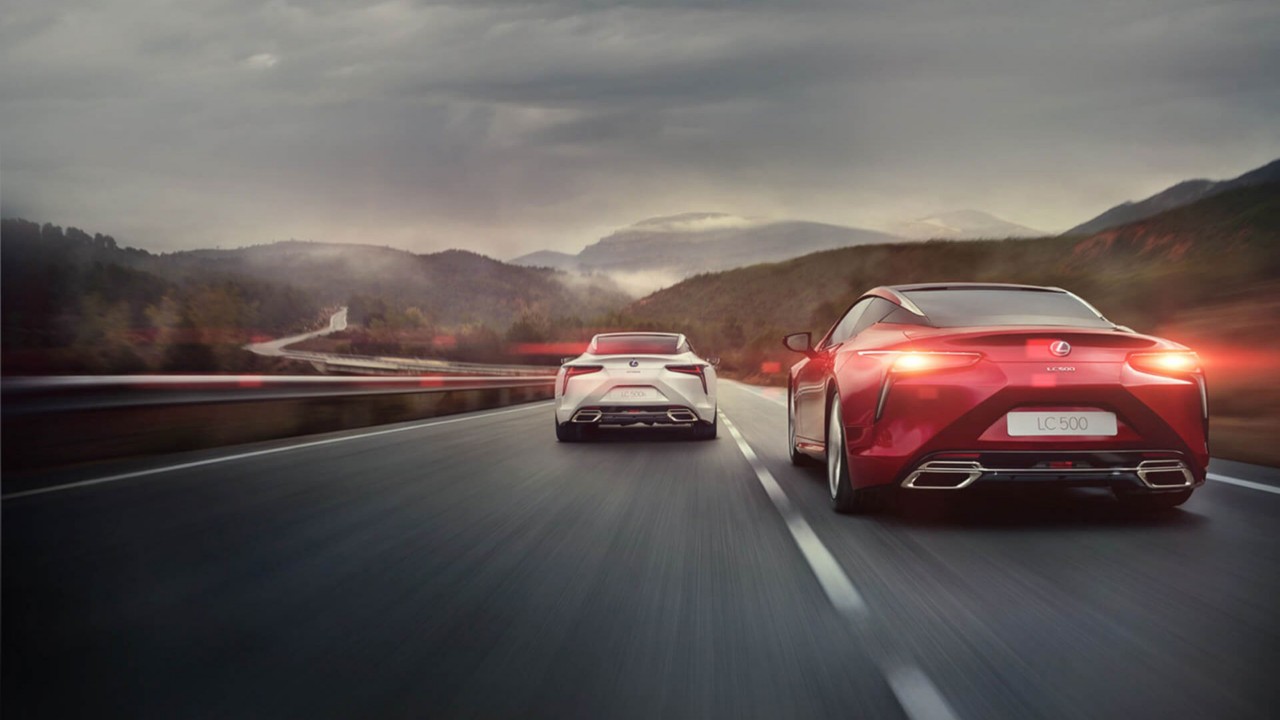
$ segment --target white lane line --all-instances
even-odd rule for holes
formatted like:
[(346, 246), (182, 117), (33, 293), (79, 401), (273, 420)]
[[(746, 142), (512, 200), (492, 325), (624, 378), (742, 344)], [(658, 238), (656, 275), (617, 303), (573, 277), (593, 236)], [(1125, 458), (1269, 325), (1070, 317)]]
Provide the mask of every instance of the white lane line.
[(113, 475), (92, 479), (1, 495), (0, 502), (9, 500), (107, 483), (255, 457), (385, 435), (410, 431), (430, 427), (486, 418), (538, 408), (544, 408), (552, 403), (543, 402), (506, 410), (456, 417), (408, 426), (297, 444), (161, 467)]
[(884, 673), (890, 687), (908, 717), (912, 720), (956, 720), (957, 717), (930, 679), (918, 668), (909, 665), (883, 669)]
[(778, 483), (736, 427), (721, 411), (719, 416), (757, 476), (767, 495), (784, 520), (788, 529), (832, 604), (843, 615), (860, 617), (867, 613), (867, 606), (859, 593), (834, 557), (817, 536), (802, 515), (795, 509)]
[[(792, 536), (831, 602), (838, 612), (851, 622), (863, 621), (869, 617), (869, 608), (836, 560), (791, 502), (774, 477), (725, 413), (720, 410), (719, 417), (754, 471), (769, 498), (783, 518)], [(959, 720), (935, 685), (919, 668), (897, 662), (880, 661), (881, 669), (889, 686), (909, 720)]]
[(1218, 482), (1280, 495), (1280, 487), (1240, 479), (1213, 473), (1207, 473), (1207, 479)]
[[(736, 381), (731, 381), (733, 385), (757, 397), (785, 407), (786, 406), (785, 391), (780, 388), (774, 388), (758, 389), (754, 386), (744, 383)], [(776, 390), (777, 394), (765, 392), (767, 390)]]

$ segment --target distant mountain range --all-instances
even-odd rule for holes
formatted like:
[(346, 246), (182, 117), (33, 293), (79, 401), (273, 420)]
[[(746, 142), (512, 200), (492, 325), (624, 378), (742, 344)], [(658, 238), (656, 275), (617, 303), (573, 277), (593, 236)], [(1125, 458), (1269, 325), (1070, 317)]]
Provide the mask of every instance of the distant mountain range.
[(883, 232), (806, 221), (777, 221), (743, 218), (727, 214), (702, 212), (652, 218), (619, 230), (588, 246), (576, 255), (543, 250), (510, 260), (515, 265), (548, 267), (586, 273), (607, 274), (634, 290), (647, 291), (699, 273), (710, 272), (759, 263), (780, 261), (823, 250), (866, 244), (902, 242), (901, 238)]
[[(70, 348), (67, 362), (52, 369), (112, 371), (140, 367), (190, 370), (212, 366), (145, 350), (131, 355), (135, 337), (182, 337), (188, 327), (205, 328), (213, 343), (226, 346), (223, 369), (235, 369), (236, 341), (214, 337), (225, 328), (231, 334), (291, 332), (332, 306), (352, 303), (356, 296), (404, 311), (416, 307), (438, 327), (487, 327), (500, 333), (524, 319), (620, 325), (618, 310), (629, 305), (637, 326), (692, 326), (710, 317), (712, 344), (718, 332), (753, 342), (796, 324), (819, 329), (855, 289), (881, 283), (947, 279), (1009, 280), (1072, 284), (1103, 302), (1111, 299), (1139, 324), (1193, 300), (1214, 301), (1213, 292), (1257, 278), (1280, 279), (1280, 160), (1229, 181), (1184, 181), (1142, 202), (1123, 204), (1061, 236), (1023, 242), (999, 239), (1040, 233), (973, 210), (935, 214), (904, 225), (897, 234), (813, 222), (769, 220), (703, 212), (652, 218), (615, 231), (575, 254), (541, 250), (505, 263), (460, 249), (422, 255), (385, 247), (290, 241), (246, 248), (154, 254), (117, 245), (111, 237), (5, 218), (0, 247), (0, 306), (5, 364), (27, 351), (44, 357)], [(1138, 274), (1196, 258), (1195, 273), (1149, 285)], [(924, 243), (907, 238), (983, 238), (988, 241)]]
[(575, 254), (543, 250), (518, 257), (508, 262), (516, 265), (553, 268), (573, 272), (608, 275), (633, 292), (644, 293), (700, 273), (713, 272), (765, 262), (776, 262), (830, 249), (880, 243), (897, 243), (911, 240), (1028, 237), (1043, 236), (1047, 233), (1009, 222), (976, 209), (941, 213), (901, 224), (887, 232), (807, 221), (750, 219), (722, 213), (697, 212), (647, 219), (612, 233)]
[(542, 250), (530, 253), (508, 261), (510, 264), (528, 267), (542, 267), (568, 271), (577, 271), (579, 268), (578, 255), (548, 250)]
[[(783, 261), (820, 251), (864, 245), (929, 240), (965, 240), (1048, 237), (1050, 233), (1008, 221), (981, 210), (965, 209), (938, 213), (895, 224), (882, 231), (795, 220), (763, 220), (709, 212), (693, 212), (644, 220), (614, 232), (574, 254), (542, 249), (508, 261), (518, 266), (551, 268), (568, 272), (609, 276), (630, 293), (643, 294), (701, 273), (715, 272), (762, 263)], [(1142, 201), (1124, 203), (1062, 234), (1072, 236), (1088, 236), (1233, 190), (1280, 180), (1280, 159), (1229, 181), (1187, 180)]]
[(1047, 233), (1008, 221), (982, 211), (969, 209), (935, 214), (912, 221), (900, 223), (889, 228), (892, 233), (903, 238), (917, 240), (940, 239), (997, 239), (1027, 237), (1044, 237)]
[(1272, 342), (1274, 316), (1260, 309), (1280, 307), (1280, 186), (1280, 182), (1242, 187), (1087, 237), (1065, 236), (1027, 240), (996, 240), (938, 243), (916, 243), (835, 249), (769, 265), (756, 265), (700, 275), (635, 301), (622, 314), (633, 326), (669, 328), (690, 335), (704, 352), (714, 352), (725, 359), (727, 369), (750, 375), (766, 364), (785, 369), (796, 358), (782, 350), (778, 338), (788, 331), (824, 332), (860, 293), (876, 285), (944, 281), (1009, 282), (1064, 286), (1081, 294), (1112, 320), (1149, 332), (1196, 313), (1216, 318), (1205, 332), (1221, 339), (1231, 333), (1255, 343)]
[(1201, 179), (1187, 180), (1174, 185), (1161, 192), (1138, 202), (1125, 202), (1108, 210), (1100, 215), (1065, 232), (1064, 235), (1089, 235), (1108, 229), (1147, 218), (1162, 212), (1180, 207), (1235, 189), (1280, 181), (1280, 159), (1230, 180), (1216, 181)]

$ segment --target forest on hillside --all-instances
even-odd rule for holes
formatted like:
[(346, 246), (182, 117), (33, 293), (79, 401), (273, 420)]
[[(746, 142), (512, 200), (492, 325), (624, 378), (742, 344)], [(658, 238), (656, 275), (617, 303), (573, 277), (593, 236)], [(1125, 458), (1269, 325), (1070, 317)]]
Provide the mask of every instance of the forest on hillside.
[(1088, 299), (1110, 318), (1135, 329), (1213, 345), (1271, 344), (1275, 314), (1256, 312), (1280, 304), (1280, 185), (1268, 184), (1233, 191), (1092, 236), (1022, 240), (948, 241), (859, 246), (817, 253), (787, 261), (699, 275), (631, 303), (605, 276), (574, 278), (550, 269), (517, 267), (461, 250), (420, 256), (390, 248), (291, 241), (231, 250), (205, 250), (158, 255), (119, 245), (113, 237), (22, 220), (2, 221), (3, 369), (7, 373), (182, 371), (191, 372), (279, 371), (279, 361), (267, 362), (241, 349), (246, 342), (322, 327), (333, 308), (347, 304), (352, 327), (341, 335), (310, 341), (310, 348), (353, 354), (434, 357), (481, 362), (550, 364), (581, 349), (594, 332), (635, 329), (672, 330), (687, 333), (701, 352), (722, 357), (727, 374), (776, 383), (795, 358), (778, 345), (782, 333), (807, 330), (821, 335), (864, 290), (882, 284), (945, 281), (1013, 282), (1063, 286)]
[(631, 300), (604, 276), (573, 278), (554, 270), (512, 266), (474, 253), (454, 250), (424, 255), (383, 247), (290, 241), (230, 250), (205, 250), (158, 254), (122, 246), (109, 236), (18, 219), (5, 219), (0, 227), (2, 328), (0, 363), (5, 374), (179, 372), (307, 372), (311, 366), (262, 358), (242, 349), (247, 342), (322, 328), (335, 308), (347, 305), (353, 328), (322, 349), (352, 354), (439, 357), (477, 362), (554, 362), (559, 355), (508, 354), (511, 348), (528, 350), (522, 343), (587, 325), (585, 320), (622, 306)]
[(210, 372), (270, 371), (276, 365), (240, 349), (254, 337), (279, 335), (305, 329), (322, 318), (321, 308), (310, 296), (288, 285), (217, 273), (181, 282), (141, 269), (156, 257), (142, 250), (119, 247), (113, 237), (17, 219), (5, 219), (0, 230), (0, 340), (4, 373), (122, 373), (152, 371)]

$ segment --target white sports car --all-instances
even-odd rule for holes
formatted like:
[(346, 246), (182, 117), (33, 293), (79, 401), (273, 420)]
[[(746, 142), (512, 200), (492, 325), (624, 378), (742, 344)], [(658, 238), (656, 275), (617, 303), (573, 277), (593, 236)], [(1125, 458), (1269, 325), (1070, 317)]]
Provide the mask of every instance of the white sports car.
[(585, 353), (565, 360), (558, 373), (555, 386), (556, 435), (559, 441), (578, 441), (588, 439), (600, 425), (690, 425), (694, 438), (708, 440), (716, 438), (717, 416), (715, 362), (696, 356), (685, 335), (670, 333), (608, 333), (594, 336)]

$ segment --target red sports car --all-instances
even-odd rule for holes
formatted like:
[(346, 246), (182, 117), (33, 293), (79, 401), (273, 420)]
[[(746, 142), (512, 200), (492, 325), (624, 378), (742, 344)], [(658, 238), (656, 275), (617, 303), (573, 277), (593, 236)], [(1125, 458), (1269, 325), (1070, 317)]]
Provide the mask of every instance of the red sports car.
[(785, 336), (784, 345), (806, 357), (791, 368), (788, 387), (791, 460), (798, 465), (825, 459), (833, 508), (840, 512), (862, 512), (876, 490), (894, 488), (913, 493), (957, 491), (1003, 483), (1109, 487), (1120, 501), (1142, 507), (1168, 508), (1182, 504), (1204, 480), (1208, 461), (1206, 383), (1197, 356), (1184, 346), (1113, 324), (1078, 296), (1059, 288), (1015, 285), (952, 283), (877, 287), (861, 296), (815, 346), (808, 332)]

